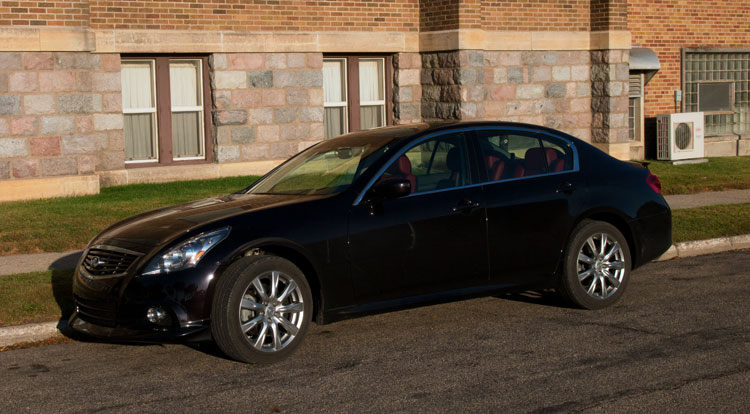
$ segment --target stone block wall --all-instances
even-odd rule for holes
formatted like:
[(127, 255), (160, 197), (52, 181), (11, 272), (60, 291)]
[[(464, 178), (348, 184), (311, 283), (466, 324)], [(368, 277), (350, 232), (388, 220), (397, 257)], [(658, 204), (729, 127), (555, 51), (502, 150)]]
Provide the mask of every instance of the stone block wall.
[(86, 52), (24, 52), (20, 53), (0, 53), (0, 180), (67, 175), (86, 175), (98, 171), (124, 168), (124, 153), (120, 63), (120, 56), (116, 54), (97, 55)]
[(472, 120), (494, 120), (520, 122), (542, 125), (562, 130), (587, 141), (591, 140), (592, 107), (591, 92), (591, 60), (589, 51), (555, 51), (541, 52), (464, 50), (456, 52), (432, 53), (423, 54), (422, 81), (423, 85), (422, 110), (425, 119)]
[(401, 124), (419, 122), (422, 120), (420, 111), (422, 92), (422, 88), (420, 79), (421, 61), (421, 57), (419, 53), (399, 53), (393, 56), (393, 64), (394, 68), (393, 73), (393, 101), (394, 123)]
[(224, 54), (213, 54), (210, 59), (212, 88), (214, 108), (213, 112), (216, 159), (219, 163), (239, 161), (250, 161), (276, 159), (284, 159), (323, 139), (324, 135), (323, 120), (323, 96), (322, 53), (236, 53)]
[(458, 51), (446, 52), (423, 53), (421, 74), (422, 94), (421, 108), (422, 116), (426, 121), (435, 120), (462, 120), (461, 107), (462, 75), (458, 57)]
[(605, 144), (624, 143), (629, 143), (628, 124), (628, 109), (629, 51), (615, 50), (591, 51), (591, 74), (592, 102), (591, 106), (592, 116), (592, 142)]

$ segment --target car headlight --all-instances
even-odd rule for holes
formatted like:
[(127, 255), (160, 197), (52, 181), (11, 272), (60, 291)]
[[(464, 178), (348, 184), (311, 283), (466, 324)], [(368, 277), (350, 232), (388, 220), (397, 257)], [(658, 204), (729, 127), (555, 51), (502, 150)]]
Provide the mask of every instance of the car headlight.
[(183, 242), (172, 248), (162, 255), (154, 257), (149, 263), (142, 274), (147, 275), (151, 275), (165, 273), (195, 266), (208, 251), (226, 238), (230, 231), (230, 227), (225, 227), (214, 231), (200, 234)]

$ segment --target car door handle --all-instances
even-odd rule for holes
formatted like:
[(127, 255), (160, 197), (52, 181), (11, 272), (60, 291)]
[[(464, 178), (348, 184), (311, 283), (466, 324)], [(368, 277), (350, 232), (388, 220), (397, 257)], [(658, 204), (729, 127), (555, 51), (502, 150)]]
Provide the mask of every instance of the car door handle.
[(569, 182), (565, 182), (561, 183), (556, 191), (558, 193), (563, 193), (568, 194), (572, 193), (576, 189), (575, 185)]
[(480, 202), (476, 202), (466, 199), (459, 201), (459, 203), (451, 209), (455, 212), (457, 212), (469, 210), (469, 211), (479, 207), (480, 206)]

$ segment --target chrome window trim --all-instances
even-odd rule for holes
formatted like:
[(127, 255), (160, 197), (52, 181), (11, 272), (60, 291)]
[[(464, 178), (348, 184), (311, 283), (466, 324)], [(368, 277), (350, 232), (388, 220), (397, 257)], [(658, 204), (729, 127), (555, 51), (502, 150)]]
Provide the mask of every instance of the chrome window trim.
[(429, 139), (452, 133), (488, 130), (499, 130), (525, 132), (542, 135), (563, 141), (572, 149), (573, 155), (573, 169), (551, 173), (544, 173), (531, 176), (517, 177), (512, 178), (475, 183), (443, 189), (439, 189), (416, 193), (411, 194), (401, 198), (406, 198), (428, 194), (469, 188), (503, 182), (519, 181), (520, 180), (578, 172), (580, 170), (579, 165), (579, 160), (577, 148), (574, 143), (570, 140), (561, 136), (553, 134), (547, 131), (523, 127), (481, 125), (483, 126), (466, 127), (430, 133), (416, 140), (404, 148), (400, 150), (385, 163), (369, 181), (365, 187), (357, 196), (352, 206), (355, 207), (359, 205), (366, 194), (378, 179), (392, 163), (402, 155), (415, 146)]

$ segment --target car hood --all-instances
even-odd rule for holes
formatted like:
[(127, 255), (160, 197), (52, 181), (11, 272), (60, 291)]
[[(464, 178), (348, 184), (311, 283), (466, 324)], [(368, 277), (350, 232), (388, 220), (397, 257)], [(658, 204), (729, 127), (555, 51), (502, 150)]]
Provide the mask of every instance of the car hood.
[(305, 202), (323, 197), (321, 196), (254, 194), (232, 194), (224, 196), (204, 199), (162, 208), (133, 216), (117, 223), (105, 230), (96, 237), (93, 244), (102, 244), (116, 246), (142, 253), (146, 253), (153, 248), (204, 225), (242, 214), (280, 206)]

